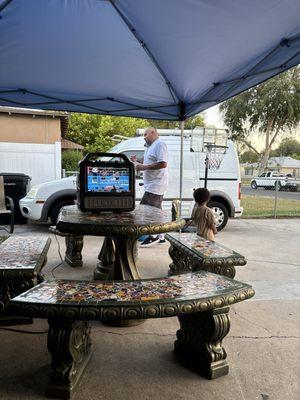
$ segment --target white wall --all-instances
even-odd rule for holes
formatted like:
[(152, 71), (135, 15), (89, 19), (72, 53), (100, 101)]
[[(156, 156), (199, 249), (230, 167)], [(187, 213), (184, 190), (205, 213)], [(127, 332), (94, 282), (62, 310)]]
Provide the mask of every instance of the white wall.
[(52, 144), (12, 143), (4, 142), (0, 142), (0, 172), (9, 172), (24, 173), (28, 175), (32, 178), (31, 185), (33, 185), (61, 178), (61, 142), (56, 142)]

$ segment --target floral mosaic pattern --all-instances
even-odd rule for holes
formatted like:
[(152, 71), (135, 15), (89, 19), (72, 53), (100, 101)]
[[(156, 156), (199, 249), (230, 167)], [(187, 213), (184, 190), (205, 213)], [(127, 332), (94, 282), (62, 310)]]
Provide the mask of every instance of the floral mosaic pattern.
[(81, 212), (76, 205), (72, 206), (68, 206), (64, 207), (59, 217), (59, 220), (57, 226), (59, 230), (60, 223), (81, 224), (89, 223), (99, 225), (131, 225), (141, 225), (158, 224), (171, 223), (171, 214), (154, 207), (143, 205), (139, 205), (135, 210), (128, 212), (123, 212), (119, 214), (113, 213), (100, 213), (94, 214)]
[(0, 270), (21, 269), (33, 269), (35, 268), (49, 237), (27, 236), (22, 244), (22, 238), (16, 236), (10, 237), (0, 244)]
[(235, 256), (241, 256), (232, 250), (225, 247), (215, 242), (210, 241), (203, 238), (199, 236), (195, 233), (191, 234), (191, 233), (176, 233), (168, 234), (171, 238), (176, 239), (186, 246), (195, 251), (201, 253), (202, 256), (209, 258), (216, 258), (221, 257), (223, 258)]
[(167, 300), (186, 300), (195, 298), (200, 299), (209, 296), (219, 295), (228, 290), (230, 291), (242, 288), (244, 284), (224, 277), (202, 271), (198, 273), (179, 275), (161, 279), (129, 281), (70, 281), (66, 280), (52, 281), (47, 281), (24, 293), (15, 298), (14, 301), (26, 302), (44, 304), (82, 304), (89, 305), (98, 304), (102, 302), (127, 302), (134, 303), (144, 301)]

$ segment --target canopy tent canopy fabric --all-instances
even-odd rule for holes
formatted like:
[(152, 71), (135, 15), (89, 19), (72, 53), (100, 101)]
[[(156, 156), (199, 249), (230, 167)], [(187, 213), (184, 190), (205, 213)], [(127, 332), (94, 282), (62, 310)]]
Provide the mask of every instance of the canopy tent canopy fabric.
[(300, 0), (290, 0), (121, 0), (0, 0), (0, 105), (27, 108), (33, 108), (170, 120), (184, 120), (298, 64), (300, 60)]

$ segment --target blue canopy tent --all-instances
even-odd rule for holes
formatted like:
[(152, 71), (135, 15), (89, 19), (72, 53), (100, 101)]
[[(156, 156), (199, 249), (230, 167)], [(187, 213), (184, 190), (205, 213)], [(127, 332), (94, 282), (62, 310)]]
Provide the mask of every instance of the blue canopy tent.
[(82, 0), (0, 0), (0, 105), (27, 108), (33, 108), (182, 121), (251, 87), (299, 63), (300, 59), (300, 0)]

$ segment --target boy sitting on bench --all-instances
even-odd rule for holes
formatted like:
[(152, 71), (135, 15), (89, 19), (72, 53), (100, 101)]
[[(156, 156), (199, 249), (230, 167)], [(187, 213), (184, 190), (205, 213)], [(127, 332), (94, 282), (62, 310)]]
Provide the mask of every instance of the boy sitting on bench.
[(199, 188), (194, 191), (193, 195), (196, 203), (193, 209), (192, 213), (192, 217), (197, 227), (197, 234), (208, 240), (215, 241), (215, 235), (217, 232), (214, 216), (212, 211), (207, 205), (210, 199), (210, 193), (208, 189), (204, 188)]

